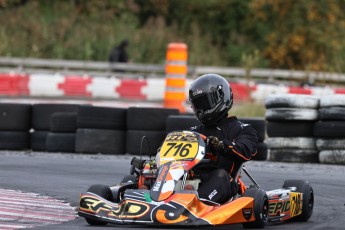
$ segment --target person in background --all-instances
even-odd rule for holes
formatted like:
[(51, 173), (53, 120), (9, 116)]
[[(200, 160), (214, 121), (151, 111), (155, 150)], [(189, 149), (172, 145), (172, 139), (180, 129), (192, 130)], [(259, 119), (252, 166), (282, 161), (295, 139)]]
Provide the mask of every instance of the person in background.
[(120, 62), (121, 63), (126, 63), (129, 61), (128, 58), (127, 50), (128, 44), (129, 44), (127, 39), (126, 39), (122, 41), (118, 46), (114, 47), (109, 55), (108, 59), (110, 63)]
[(202, 124), (191, 128), (191, 130), (202, 134), (206, 136), (206, 151), (213, 154), (214, 163), (202, 167), (198, 170), (196, 165), (196, 170), (201, 180), (201, 184), (198, 190), (199, 197), (206, 200), (217, 203), (223, 203), (229, 200), (233, 196), (237, 194), (239, 189), (236, 181), (236, 177), (243, 163), (249, 160), (256, 154), (258, 139), (256, 130), (248, 124), (241, 123), (235, 116), (229, 116), (229, 111), (232, 107), (233, 103), (233, 93), (229, 83), (222, 76), (215, 74), (205, 74), (196, 79), (191, 85), (189, 89), (189, 98), (195, 115)]

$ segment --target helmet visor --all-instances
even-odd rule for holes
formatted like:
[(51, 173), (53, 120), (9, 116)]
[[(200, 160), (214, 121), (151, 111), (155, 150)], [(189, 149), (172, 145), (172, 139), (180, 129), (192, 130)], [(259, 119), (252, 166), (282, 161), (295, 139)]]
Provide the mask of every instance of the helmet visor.
[(205, 94), (198, 95), (192, 98), (191, 101), (194, 108), (195, 109), (199, 111), (204, 111), (209, 110), (215, 107), (216, 107), (223, 97), (222, 91), (220, 90), (213, 90), (212, 92)]

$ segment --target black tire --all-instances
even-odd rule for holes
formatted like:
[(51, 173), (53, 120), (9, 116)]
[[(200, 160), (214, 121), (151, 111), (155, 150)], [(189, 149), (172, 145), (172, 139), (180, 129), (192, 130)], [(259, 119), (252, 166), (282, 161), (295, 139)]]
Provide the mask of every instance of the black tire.
[(36, 130), (45, 131), (51, 130), (50, 129), (50, 117), (53, 113), (60, 112), (72, 112), (76, 113), (78, 110), (79, 105), (75, 104), (33, 104), (32, 107), (32, 128)]
[(54, 132), (69, 133), (75, 133), (76, 131), (76, 125), (77, 113), (69, 112), (56, 112), (58, 113), (53, 113), (50, 118), (50, 131)]
[(243, 223), (242, 224), (244, 228), (264, 228), (265, 226), (268, 222), (269, 204), (267, 195), (265, 191), (261, 189), (253, 188), (249, 188), (244, 192), (243, 197), (250, 197), (254, 198), (254, 211), (255, 221), (251, 222)]
[(77, 129), (76, 138), (76, 142), (75, 149), (76, 147), (76, 152), (80, 153), (84, 153), (99, 154), (97, 153), (106, 154), (124, 154), (125, 150), (126, 132), (122, 130), (113, 130), (91, 129)]
[(318, 163), (318, 150), (310, 149), (270, 149), (269, 154), (269, 160), (273, 161), (282, 162), (304, 163)]
[(241, 118), (239, 119), (242, 123), (246, 124), (250, 124), (257, 132), (258, 140), (259, 142), (263, 142), (265, 140), (266, 130), (266, 123), (265, 119), (261, 118)]
[(166, 130), (166, 120), (169, 115), (178, 115), (179, 111), (176, 109), (154, 108), (145, 108), (129, 107), (127, 113), (127, 129), (130, 130), (157, 130), (161, 131)]
[(315, 149), (316, 147), (315, 138), (309, 137), (271, 137), (267, 139), (267, 144), (270, 149)]
[(181, 130), (190, 130), (191, 127), (196, 126), (201, 124), (199, 120), (194, 116), (182, 115), (169, 115), (166, 120), (166, 132), (168, 133), (172, 131)]
[(32, 134), (31, 132), (31, 150), (36, 151), (46, 151), (47, 149), (46, 145), (46, 141), (49, 131), (39, 131), (35, 130)]
[(345, 115), (344, 117), (345, 111), (345, 107), (327, 107), (323, 108), (320, 108), (319, 111), (319, 116), (320, 120), (328, 120), (341, 121), (345, 121)]
[(303, 194), (302, 213), (299, 215), (292, 218), (295, 220), (306, 222), (311, 216), (313, 212), (314, 202), (314, 194), (313, 189), (308, 181), (298, 180), (285, 180), (283, 186), (283, 188), (295, 187), (297, 188), (296, 192), (299, 192)]
[(345, 150), (345, 138), (338, 139), (328, 138), (317, 138), (316, 141), (316, 146), (318, 150)]
[(324, 138), (344, 138), (345, 136), (345, 131), (344, 133), (345, 127), (345, 121), (321, 121), (314, 124), (314, 128), (313, 133), (315, 137)]
[[(96, 184), (97, 185), (92, 185), (87, 191), (95, 194), (109, 201), (113, 201), (113, 196), (110, 187), (106, 185)], [(85, 218), (88, 224), (91, 225), (105, 225), (108, 223), (106, 222), (100, 221), (88, 218)]]
[(121, 183), (126, 183), (131, 181), (131, 182), (135, 183), (136, 182), (136, 178), (138, 178), (134, 175), (128, 175), (124, 176), (124, 177), (121, 181)]
[(320, 151), (319, 155), (319, 159), (320, 163), (330, 164), (334, 164), (345, 165), (345, 150), (322, 150), (324, 151)]
[(273, 108), (271, 109), (267, 109), (265, 115), (266, 119), (270, 121), (285, 121), (285, 120), (289, 121), (293, 120), (308, 121), (313, 121), (318, 119), (318, 110), (314, 109), (291, 108)]
[(310, 122), (311, 121), (285, 121), (277, 122), (269, 121), (271, 122), (267, 122), (267, 135), (270, 137), (313, 137), (313, 131), (315, 122), (314, 121)]
[(28, 131), (0, 131), (0, 149), (3, 150), (25, 150), (29, 149), (29, 141), (30, 135)]
[(140, 154), (141, 142), (143, 136), (146, 136), (149, 142), (149, 144), (150, 148), (149, 149), (147, 143), (144, 139), (143, 145), (143, 149), (142, 154), (147, 155), (155, 155), (157, 151), (157, 150), (161, 145), (164, 140), (166, 135), (166, 131), (152, 131), (132, 130), (128, 130), (126, 136), (126, 153), (136, 155)]
[(127, 129), (126, 128), (126, 117), (127, 109), (123, 108), (100, 107), (96, 106), (80, 106), (78, 111), (77, 120), (77, 128), (98, 129), (123, 130)]
[(259, 142), (258, 144), (257, 153), (252, 159), (252, 160), (263, 161), (267, 160), (268, 152), (268, 147), (266, 143)]
[(271, 95), (265, 98), (265, 107), (268, 108), (310, 108), (314, 109), (318, 108), (319, 104), (319, 98), (309, 95), (299, 95), (283, 94), (279, 94), (277, 95)]
[(31, 127), (31, 105), (27, 104), (17, 104), (5, 103), (1, 103), (0, 106), (0, 130), (15, 131), (28, 131)]
[(61, 152), (74, 153), (75, 151), (76, 134), (74, 133), (57, 133), (49, 132), (47, 136), (46, 143), (46, 148), (48, 152)]
[(320, 106), (321, 108), (326, 107), (332, 107), (336, 106), (345, 107), (345, 95), (341, 94), (337, 94), (333, 95), (329, 95), (323, 96), (320, 98)]

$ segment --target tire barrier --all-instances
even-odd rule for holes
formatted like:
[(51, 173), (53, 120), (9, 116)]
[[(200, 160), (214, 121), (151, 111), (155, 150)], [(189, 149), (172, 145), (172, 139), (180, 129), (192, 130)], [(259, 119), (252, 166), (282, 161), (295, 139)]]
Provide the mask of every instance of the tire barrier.
[(60, 133), (75, 133), (77, 128), (77, 113), (71, 112), (55, 112), (57, 113), (53, 113), (50, 118), (50, 130), (51, 132)]
[(71, 153), (75, 152), (76, 134), (77, 133), (60, 133), (48, 132), (48, 134), (46, 140), (46, 148), (48, 152), (62, 152)]
[(297, 137), (295, 136), (302, 137), (313, 137), (313, 135), (314, 125), (315, 121), (268, 121), (266, 125), (267, 133), (268, 137)]
[(29, 143), (29, 139), (30, 135), (28, 131), (0, 131), (0, 149), (9, 150), (28, 150), (30, 147)]
[[(143, 144), (143, 153), (154, 155), (164, 139), (167, 132), (174, 130), (187, 129), (200, 123), (194, 116), (186, 114), (180, 115), (178, 109), (148, 108), (142, 108), (132, 107), (127, 109), (90, 106), (71, 104), (22, 104), (0, 103), (0, 149), (7, 150), (27, 150), (61, 152), (71, 152), (100, 154), (140, 154), (142, 136), (147, 136), (150, 144), (150, 152), (145, 140)], [(311, 120), (310, 116), (301, 120), (300, 115), (290, 119), (283, 119), (278, 115), (265, 120), (258, 118), (239, 118), (244, 123), (250, 124), (257, 130), (259, 140), (258, 153), (254, 160), (263, 160), (268, 159), (273, 161), (296, 162), (317, 162), (331, 164), (344, 164), (345, 138), (345, 121), (341, 115), (344, 107), (345, 96), (335, 95), (325, 100), (320, 100), (320, 107), (318, 111), (319, 120)], [(276, 107), (282, 105), (282, 100), (278, 103), (271, 99), (267, 109), (291, 109), (305, 111), (305, 108), (284, 108)], [(297, 106), (302, 103), (294, 98), (295, 105), (287, 99), (284, 106)], [(306, 110), (313, 110), (311, 107)]]
[(48, 152), (65, 152), (70, 153), (75, 152), (76, 132), (76, 125), (77, 113), (71, 112), (55, 112), (50, 117), (50, 131), (47, 135), (46, 140), (46, 148)]
[(30, 142), (31, 150), (36, 151), (47, 151), (46, 144), (47, 137), (50, 131), (43, 131), (35, 130), (35, 131), (30, 133)]
[[(74, 134), (76, 130), (72, 127), (67, 127), (70, 125), (72, 126), (76, 123), (73, 120), (78, 110), (79, 104), (52, 104), (43, 103), (39, 104), (32, 104), (32, 119), (31, 126), (32, 130), (31, 137), (31, 149), (37, 151), (48, 151), (59, 152), (59, 146), (61, 146), (61, 152), (66, 152), (68, 150), (67, 152), (74, 152), (74, 146), (72, 150), (71, 144), (67, 144), (64, 146), (57, 144), (61, 143), (68, 138), (68, 143), (70, 143), (70, 137), (71, 139), (69, 132), (66, 136), (68, 137), (63, 137), (63, 134), (55, 134), (48, 135), (52, 132), (55, 133), (63, 133), (67, 132), (66, 130), (74, 129)], [(48, 137), (49, 136), (49, 151), (48, 148)], [(58, 122), (61, 127), (57, 128)], [(56, 129), (61, 130), (56, 132)]]
[(84, 105), (79, 107), (77, 119), (77, 124), (78, 128), (102, 129), (119, 130), (126, 130), (126, 119), (127, 109), (121, 108), (116, 108), (104, 107)]
[(11, 150), (26, 150), (30, 149), (30, 135), (29, 131), (31, 127), (31, 105), (27, 104), (21, 104), (5, 103), (0, 105), (0, 149)]
[(265, 99), (266, 114), (265, 115), (267, 122), (267, 134), (268, 136), (267, 143), (269, 150), (269, 160), (274, 161), (290, 162), (311, 163), (318, 162), (318, 150), (316, 149), (315, 138), (313, 137), (314, 129), (314, 123), (318, 120), (319, 114), (318, 110), (319, 104), (319, 100), (317, 97), (308, 95), (272, 95)]
[(345, 150), (322, 150), (324, 151), (320, 151), (319, 156), (319, 161), (320, 163), (331, 164), (340, 164), (345, 165)]
[(32, 107), (32, 128), (35, 130), (50, 130), (50, 118), (53, 113), (60, 112), (72, 112), (76, 113), (78, 110), (79, 105), (75, 104), (49, 104), (43, 103), (41, 104), (33, 104)]
[(189, 130), (191, 127), (196, 126), (201, 124), (200, 122), (195, 116), (191, 115), (169, 115), (166, 120), (166, 133), (168, 133), (172, 131), (181, 130)]
[(121, 108), (115, 108), (95, 106), (89, 106), (80, 106), (77, 115), (77, 130), (75, 148), (76, 146), (76, 152), (80, 153), (103, 154), (121, 154), (125, 153), (126, 133), (126, 129), (127, 109)]
[(103, 154), (124, 154), (125, 150), (126, 132), (123, 130), (96, 129), (83, 128), (77, 128), (75, 148), (77, 153)]
[(320, 98), (320, 104), (319, 115), (320, 119), (314, 126), (314, 135), (317, 139), (316, 140), (316, 145), (318, 150), (320, 150), (319, 157), (320, 163), (333, 164), (345, 164), (345, 101), (345, 95), (332, 95)]
[(148, 154), (156, 154), (156, 151), (160, 146), (164, 139), (166, 135), (166, 122), (167, 118), (171, 115), (175, 115), (179, 114), (179, 110), (175, 109), (155, 108), (148, 108), (130, 107), (127, 111), (127, 124), (126, 147), (126, 153), (133, 154), (140, 154), (141, 150), (141, 141), (144, 135), (147, 137), (150, 147), (150, 151), (148, 151), (147, 144), (145, 140), (143, 147), (145, 151), (141, 152)]

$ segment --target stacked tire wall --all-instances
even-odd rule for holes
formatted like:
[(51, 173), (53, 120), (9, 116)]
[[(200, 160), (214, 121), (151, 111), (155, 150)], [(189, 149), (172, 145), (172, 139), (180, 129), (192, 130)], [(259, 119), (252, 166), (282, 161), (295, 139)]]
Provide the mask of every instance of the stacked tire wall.
[(26, 150), (30, 148), (30, 135), (29, 131), (31, 127), (31, 110), (32, 108), (30, 104), (17, 104), (7, 103), (5, 104), (0, 104), (0, 149), (11, 150)]
[[(129, 107), (127, 113), (127, 123), (126, 146), (126, 153), (137, 155), (141, 154), (148, 155), (155, 155), (157, 150), (163, 142), (166, 135), (166, 122), (167, 118), (171, 115), (178, 115), (179, 111), (175, 109), (151, 108)], [(143, 139), (144, 135), (146, 138)]]
[(48, 152), (75, 152), (76, 130), (76, 124), (77, 112), (54, 112), (50, 117), (50, 131), (47, 136), (46, 143), (46, 148)]
[(318, 151), (316, 147), (315, 140), (313, 135), (314, 125), (318, 118), (319, 99), (316, 97), (308, 95), (297, 95), (286, 94), (282, 95), (274, 95), (270, 96), (265, 99), (266, 114), (265, 115), (267, 122), (267, 133), (268, 137), (267, 142), (269, 150), (269, 158), (271, 161), (290, 162), (313, 163), (318, 162)]
[(121, 108), (116, 108), (92, 106), (84, 105), (86, 106), (80, 106), (77, 115), (77, 124), (76, 145), (75, 143), (76, 152), (80, 153), (103, 154), (125, 154), (126, 134), (126, 121), (127, 109)]
[(319, 155), (319, 159), (320, 163), (337, 164), (345, 164), (345, 95), (333, 95), (331, 96), (325, 96), (320, 99), (319, 117), (319, 121), (315, 125), (313, 134), (316, 138), (316, 144), (317, 148), (320, 152)]
[[(36, 151), (48, 151), (48, 144), (49, 146), (49, 150), (56, 152), (57, 151), (63, 150), (63, 148), (70, 148), (73, 137), (71, 137), (70, 133), (66, 133), (58, 131), (56, 131), (60, 129), (53, 125), (53, 130), (51, 130), (51, 123), (58, 122), (59, 118), (55, 118), (55, 120), (51, 121), (52, 115), (56, 113), (77, 113), (79, 105), (77, 104), (47, 104), (43, 103), (41, 104), (33, 104), (32, 106), (31, 141), (31, 150)], [(64, 125), (63, 123), (59, 125)], [(67, 141), (69, 143), (64, 143)]]

